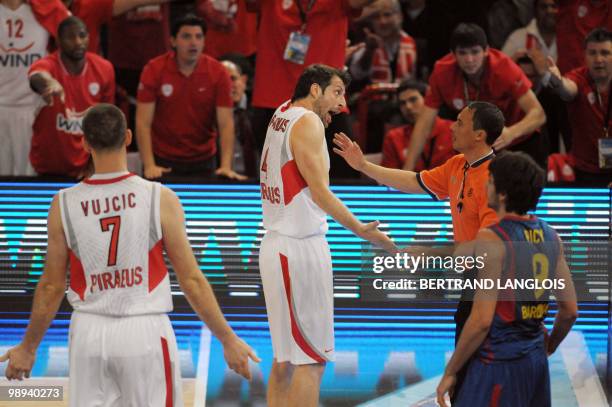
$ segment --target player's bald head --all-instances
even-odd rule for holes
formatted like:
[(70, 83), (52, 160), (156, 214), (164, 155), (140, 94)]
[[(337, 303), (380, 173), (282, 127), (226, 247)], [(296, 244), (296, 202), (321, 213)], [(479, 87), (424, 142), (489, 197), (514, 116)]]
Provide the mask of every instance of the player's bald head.
[(82, 127), (85, 139), (92, 148), (97, 151), (110, 151), (124, 148), (127, 126), (125, 117), (121, 110), (112, 104), (102, 103), (89, 108), (83, 120)]
[(66, 33), (67, 29), (71, 27), (76, 26), (85, 31), (88, 32), (86, 24), (79, 18), (75, 16), (69, 16), (60, 23), (58, 27), (58, 38), (62, 39), (65, 33)]

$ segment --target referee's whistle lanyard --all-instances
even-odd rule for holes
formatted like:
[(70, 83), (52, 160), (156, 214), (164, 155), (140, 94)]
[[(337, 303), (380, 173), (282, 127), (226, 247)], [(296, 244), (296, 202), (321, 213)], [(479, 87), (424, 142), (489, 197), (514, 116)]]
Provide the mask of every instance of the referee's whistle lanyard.
[(602, 125), (602, 130), (603, 138), (609, 138), (609, 123), (611, 114), (612, 98), (612, 80), (608, 83), (608, 87), (607, 108), (604, 113), (605, 106), (604, 106), (602, 97), (599, 91), (595, 82), (589, 73), (589, 83), (593, 90), (594, 91), (597, 103), (602, 112), (604, 117)]
[(461, 185), (460, 190), (457, 197), (458, 201), (457, 206), (456, 206), (459, 213), (461, 213), (464, 207), (463, 203), (465, 186), (467, 178), (467, 173), (470, 168), (479, 166), (485, 162), (494, 158), (496, 152), (492, 151), (485, 156), (477, 160), (470, 164), (466, 161), (463, 167), (463, 173)]

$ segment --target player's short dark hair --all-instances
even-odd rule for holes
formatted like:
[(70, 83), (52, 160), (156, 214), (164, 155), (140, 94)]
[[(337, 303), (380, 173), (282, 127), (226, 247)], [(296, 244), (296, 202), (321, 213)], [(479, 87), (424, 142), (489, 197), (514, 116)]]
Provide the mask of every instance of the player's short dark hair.
[(125, 117), (122, 111), (117, 107), (111, 104), (101, 103), (88, 109), (82, 123), (82, 127), (85, 139), (93, 149), (102, 151), (109, 150), (116, 150), (124, 147), (127, 126)]
[(499, 108), (493, 104), (481, 101), (478, 101), (469, 103), (468, 107), (473, 113), (472, 119), (473, 123), (473, 130), (484, 130), (486, 134), (486, 143), (491, 146), (502, 133), (505, 124), (505, 120), (503, 114)]
[(489, 166), (489, 171), (493, 178), (494, 185), (497, 193), (502, 193), (506, 195), (505, 209), (509, 212), (514, 212), (523, 216), (528, 211), (535, 209), (542, 192), (545, 182), (545, 173), (530, 156), (522, 152), (503, 151), (494, 157)]
[(488, 46), (488, 40), (485, 31), (478, 25), (471, 23), (460, 23), (452, 32), (450, 40), (450, 48), (452, 52), (456, 52), (457, 48), (469, 48), (477, 46), (481, 46), (485, 50)]
[(88, 30), (86, 24), (79, 17), (73, 16), (69, 16), (60, 22), (60, 23), (57, 30), (58, 38), (62, 38), (64, 33), (67, 28), (72, 26), (74, 25), (78, 25), (82, 26), (88, 33)]
[(423, 96), (425, 96), (427, 90), (427, 86), (424, 82), (412, 79), (406, 79), (401, 81), (397, 89), (396, 95), (398, 95), (403, 92), (407, 90), (415, 90), (419, 92)]
[(612, 41), (612, 31), (608, 30), (604, 27), (599, 27), (592, 30), (586, 37), (584, 41), (584, 47), (586, 48), (589, 43), (600, 43), (610, 41)]
[(173, 21), (171, 28), (171, 36), (176, 38), (180, 30), (184, 26), (197, 26), (201, 27), (203, 33), (206, 34), (206, 25), (205, 21), (201, 18), (194, 14), (190, 13), (182, 16)]
[(338, 76), (347, 88), (350, 81), (350, 75), (344, 71), (322, 64), (313, 64), (306, 68), (297, 81), (291, 101), (293, 102), (300, 99), (307, 97), (310, 91), (312, 84), (318, 84), (324, 92), (329, 85), (333, 77)]

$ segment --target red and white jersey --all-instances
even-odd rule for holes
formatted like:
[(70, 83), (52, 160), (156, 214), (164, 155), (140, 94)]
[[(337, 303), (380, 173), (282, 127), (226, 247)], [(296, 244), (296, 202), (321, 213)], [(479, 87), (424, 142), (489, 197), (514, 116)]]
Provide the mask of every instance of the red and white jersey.
[[(292, 106), (289, 100), (276, 110), (268, 127), (262, 155), (262, 164), (260, 169), (261, 193), (263, 212), (263, 225), (266, 230), (274, 231), (286, 236), (297, 238), (303, 238), (311, 236), (325, 234), (328, 229), (326, 214), (312, 199), (310, 190), (306, 182), (300, 173), (292, 154), (289, 141), (293, 125), (305, 114), (315, 114), (305, 108)], [(324, 139), (322, 145), (326, 159), (326, 171), (329, 171), (329, 157), (326, 143)]]
[(21, 4), (16, 10), (12, 10), (0, 3), (0, 106), (7, 107), (25, 106), (37, 103), (37, 96), (30, 88), (28, 78), (28, 69), (36, 61), (46, 56), (49, 33), (37, 21), (30, 5), (26, 3)]
[(160, 216), (160, 184), (147, 181), (133, 174), (126, 173), (98, 174), (70, 188), (60, 191), (59, 201), (64, 232), (69, 249), (70, 271), (70, 288), (68, 292), (68, 300), (75, 310), (105, 315), (122, 316), (145, 314), (166, 313), (172, 310), (170, 282), (162, 251), (163, 245)]

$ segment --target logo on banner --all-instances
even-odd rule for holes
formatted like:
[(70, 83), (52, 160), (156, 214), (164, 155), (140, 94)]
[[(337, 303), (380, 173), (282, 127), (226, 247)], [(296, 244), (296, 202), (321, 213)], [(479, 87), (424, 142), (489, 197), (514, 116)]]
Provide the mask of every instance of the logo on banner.
[(95, 82), (93, 82), (89, 84), (89, 91), (92, 96), (96, 96), (99, 92), (100, 91), (100, 87), (99, 83)]
[(161, 88), (162, 94), (166, 97), (168, 97), (172, 95), (173, 91), (173, 86), (170, 84), (163, 84)]

